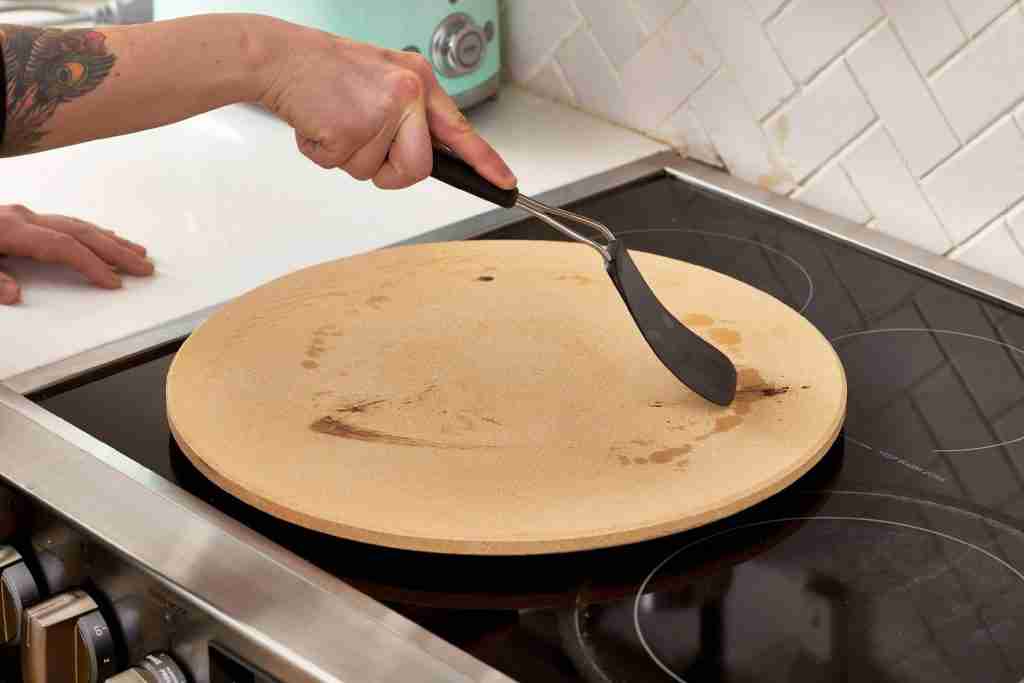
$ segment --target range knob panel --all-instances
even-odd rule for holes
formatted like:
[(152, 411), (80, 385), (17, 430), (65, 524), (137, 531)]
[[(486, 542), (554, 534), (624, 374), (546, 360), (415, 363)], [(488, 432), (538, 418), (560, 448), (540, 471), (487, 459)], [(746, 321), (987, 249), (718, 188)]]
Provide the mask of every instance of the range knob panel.
[(27, 610), (25, 614), (24, 633), (21, 654), (23, 683), (102, 683), (116, 672), (115, 649), (111, 632), (96, 603), (88, 594), (76, 590), (56, 596)]
[(431, 54), (434, 66), (439, 72), (448, 77), (456, 77), (474, 72), (482, 63), (486, 54), (490, 37), (493, 33), (482, 28), (466, 13), (455, 13), (446, 18), (435, 31), (431, 43)]

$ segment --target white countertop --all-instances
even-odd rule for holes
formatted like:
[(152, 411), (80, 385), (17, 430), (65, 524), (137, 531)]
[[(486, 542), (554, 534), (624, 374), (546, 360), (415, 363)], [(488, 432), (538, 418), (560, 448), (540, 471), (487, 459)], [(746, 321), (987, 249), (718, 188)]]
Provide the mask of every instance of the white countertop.
[[(71, 215), (103, 225), (148, 246), (158, 274), (146, 279), (125, 278), (125, 289), (109, 293), (87, 286), (78, 275), (60, 268), (3, 258), (0, 267), (18, 278), (23, 287), (24, 303), (0, 309), (0, 381), (161, 325), (225, 301), (274, 278), (303, 267), (399, 242), (494, 209), (489, 204), (430, 180), (404, 191), (386, 192), (337, 172), (322, 171), (295, 151), (291, 129), (259, 110), (232, 106), (161, 130), (1, 161), (4, 170), (0, 204), (21, 203), (35, 211)], [(634, 133), (511, 87), (504, 90), (499, 101), (477, 109), (471, 116), (476, 126), (508, 160), (526, 194), (539, 194), (666, 150), (663, 146)]]

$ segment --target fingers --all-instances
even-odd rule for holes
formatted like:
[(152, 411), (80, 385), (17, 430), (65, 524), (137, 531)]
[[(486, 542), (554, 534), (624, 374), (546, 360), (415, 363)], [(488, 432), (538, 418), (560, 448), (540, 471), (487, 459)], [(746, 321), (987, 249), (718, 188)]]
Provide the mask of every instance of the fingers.
[(81, 220), (57, 215), (37, 215), (35, 222), (43, 227), (69, 235), (85, 246), (105, 262), (116, 269), (135, 276), (147, 276), (153, 274), (153, 264), (136, 250), (124, 244), (125, 240), (119, 240), (110, 232)]
[[(109, 289), (119, 288), (123, 284), (117, 270), (141, 277), (152, 274), (154, 265), (145, 257), (146, 249), (107, 230), (81, 220), (64, 216), (36, 214), (22, 207), (0, 207), (0, 253), (26, 257), (42, 262), (65, 265), (79, 272), (95, 285)], [(0, 277), (0, 304), (17, 302), (21, 296), (18, 284), (6, 274)]]
[(380, 49), (343, 40), (336, 44), (325, 67), (328, 72), (338, 67), (338, 59), (346, 65), (345, 75), (334, 90), (318, 82), (313, 88), (303, 87), (302, 78), (282, 96), (291, 102), (279, 101), (274, 110), (293, 112), (286, 118), (296, 130), (296, 142), (301, 152), (315, 163), (326, 169), (340, 168), (359, 180), (371, 179), (381, 188), (399, 188), (414, 184), (429, 175), (432, 164), (432, 146), (435, 142), (444, 143), (488, 180), (504, 188), (516, 187), (516, 178), (496, 151), (476, 133), (437, 80), (431, 64), (420, 55)]
[(18, 303), (21, 299), (21, 291), (19, 286), (15, 280), (7, 274), (0, 272), (0, 305), (12, 305)]
[(28, 257), (41, 262), (66, 265), (79, 272), (95, 285), (109, 289), (115, 289), (121, 287), (121, 279), (106, 262), (71, 235), (34, 224), (26, 224), (9, 231), (0, 247), (0, 251), (12, 255)]
[(377, 175), (387, 159), (392, 144), (404, 120), (396, 118), (388, 122), (369, 143), (354, 153), (340, 168), (357, 180), (369, 180)]
[(133, 251), (139, 255), (144, 257), (148, 254), (146, 247), (121, 237), (112, 230), (105, 229), (101, 229), (101, 231), (108, 235), (122, 246), (123, 246)]
[(517, 179), (499, 154), (483, 138), (479, 136), (454, 102), (431, 74), (433, 82), (427, 101), (428, 122), (434, 138), (450, 147), (459, 156), (473, 167), (486, 179), (504, 189), (511, 189), (517, 187)]
[(382, 189), (399, 189), (410, 186), (426, 178), (432, 170), (433, 156), (430, 134), (425, 110), (422, 103), (410, 112), (399, 129), (391, 146), (386, 160), (373, 180), (375, 185)]

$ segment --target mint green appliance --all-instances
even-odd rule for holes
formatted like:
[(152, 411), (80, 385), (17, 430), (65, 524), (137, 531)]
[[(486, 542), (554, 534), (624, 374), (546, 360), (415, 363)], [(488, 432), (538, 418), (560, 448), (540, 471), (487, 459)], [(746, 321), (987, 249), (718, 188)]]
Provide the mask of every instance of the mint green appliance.
[(214, 12), (239, 12), (265, 14), (332, 33), (394, 49), (418, 51), (432, 63), (439, 80), (448, 93), (465, 109), (492, 97), (498, 91), (501, 65), (500, 34), (498, 0), (347, 0), (154, 0), (154, 15), (157, 20)]

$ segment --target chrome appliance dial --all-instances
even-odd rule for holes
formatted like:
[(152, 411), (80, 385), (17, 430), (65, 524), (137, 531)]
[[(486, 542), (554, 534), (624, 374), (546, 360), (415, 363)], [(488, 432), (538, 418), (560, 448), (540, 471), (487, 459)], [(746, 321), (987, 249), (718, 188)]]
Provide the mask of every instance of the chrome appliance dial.
[(110, 683), (188, 683), (186, 676), (169, 655), (163, 654), (152, 654), (146, 656), (140, 664), (107, 680)]
[(25, 621), (25, 631), (21, 649), (22, 674), (24, 683), (102, 683), (116, 672), (115, 649), (111, 632), (95, 601), (83, 591), (76, 590), (58, 595), (27, 610)]
[(38, 602), (40, 598), (39, 586), (27, 567), (20, 554), (11, 546), (0, 546), (0, 645), (16, 645), (20, 643), (24, 619), (24, 611)]
[(448, 77), (455, 77), (474, 72), (483, 62), (493, 30), (489, 32), (482, 28), (466, 13), (456, 13), (447, 17), (436, 29), (431, 42), (431, 54), (434, 66), (439, 72)]

